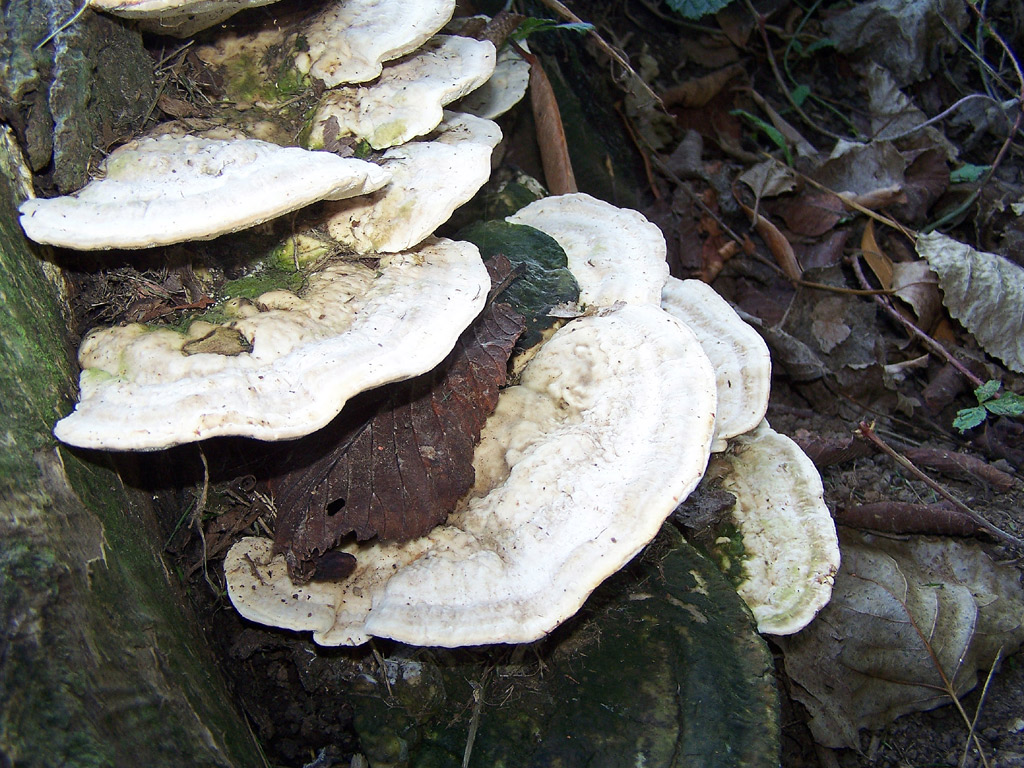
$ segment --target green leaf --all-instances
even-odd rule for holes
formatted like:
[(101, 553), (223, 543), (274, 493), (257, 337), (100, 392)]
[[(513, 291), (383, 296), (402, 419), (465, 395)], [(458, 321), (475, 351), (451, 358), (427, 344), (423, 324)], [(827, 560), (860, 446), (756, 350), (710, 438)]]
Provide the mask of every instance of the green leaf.
[(979, 403), (982, 404), (993, 398), (1001, 387), (1001, 382), (994, 380), (990, 380), (981, 386), (975, 389), (974, 393)]
[(810, 90), (809, 86), (803, 85), (799, 85), (791, 91), (791, 97), (797, 106), (801, 106), (810, 94)]
[(667, 4), (671, 9), (685, 18), (695, 20), (709, 14), (715, 13), (728, 5), (732, 0), (667, 0)]
[(580, 290), (567, 265), (567, 258), (564, 251), (552, 237), (532, 227), (500, 221), (475, 222), (459, 232), (456, 238), (471, 242), (479, 248), (485, 262), (501, 253), (522, 272), (497, 299), (508, 303), (526, 318), (526, 330), (517, 344), (518, 348), (525, 349), (540, 341), (542, 332), (554, 324), (555, 320), (547, 314), (557, 304), (577, 301)]
[(826, 37), (817, 40), (811, 43), (805, 50), (805, 55), (809, 55), (819, 50), (830, 48), (835, 48), (835, 42), (830, 38)]
[(557, 30), (567, 30), (577, 32), (581, 34), (595, 30), (593, 25), (585, 22), (565, 23), (560, 23), (554, 20), (534, 17), (527, 17), (510, 36), (511, 39), (518, 41), (524, 40), (532, 34)]
[(793, 165), (793, 159), (787, 141), (781, 132), (772, 125), (759, 117), (741, 109), (736, 109), (729, 114), (741, 116), (749, 122), (757, 129), (761, 131), (779, 148), (783, 150), (786, 156), (787, 165)]
[(1007, 392), (999, 400), (991, 400), (984, 403), (984, 407), (992, 414), (1006, 416), (1019, 416), (1024, 414), (1024, 397), (1016, 394)]
[(987, 415), (986, 407), (980, 406), (959, 410), (952, 426), (962, 432), (980, 425), (985, 419)]
[(966, 183), (975, 182), (992, 167), (988, 165), (976, 165), (968, 163), (950, 172), (950, 183)]

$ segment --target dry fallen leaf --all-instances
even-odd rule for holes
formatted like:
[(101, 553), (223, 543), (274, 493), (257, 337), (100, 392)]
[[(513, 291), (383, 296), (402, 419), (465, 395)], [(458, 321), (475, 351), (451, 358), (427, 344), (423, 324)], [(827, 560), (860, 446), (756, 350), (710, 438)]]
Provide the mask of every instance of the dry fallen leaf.
[(879, 728), (905, 713), (930, 709), (949, 702), (936, 663), (940, 665), (959, 696), (975, 687), (978, 669), (987, 669), (998, 654), (1009, 655), (1024, 641), (1024, 595), (1016, 568), (995, 563), (977, 543), (917, 536), (902, 542), (841, 529), (842, 568), (836, 579), (831, 602), (808, 628), (795, 636), (777, 639), (784, 652), (787, 672), (794, 683), (793, 695), (811, 712), (810, 728), (817, 742), (828, 747), (860, 748), (859, 730)]
[(878, 246), (874, 231), (874, 219), (868, 219), (863, 232), (861, 242), (861, 253), (878, 280), (882, 289), (888, 291), (892, 287), (893, 273), (893, 262)]
[(1024, 269), (996, 254), (980, 251), (940, 233), (935, 232), (918, 236), (916, 247), (918, 254), (923, 257), (937, 274), (943, 294), (943, 302), (953, 317), (972, 333), (985, 350), (1015, 372), (1024, 373)]
[(285, 553), (290, 575), (297, 584), (316, 576), (317, 558), (335, 547), (343, 537), (352, 533), (361, 541), (376, 536), (389, 540), (405, 540), (422, 535), (444, 520), (474, 481), (472, 462), (474, 446), (484, 422), (496, 405), (499, 387), (505, 382), (508, 355), (523, 328), (523, 319), (506, 304), (491, 304), (462, 336), (450, 356), (432, 372), (355, 397), (327, 428), (292, 443), (270, 485), (278, 512), (275, 534), (275, 550)]
[(554, 195), (574, 193), (578, 191), (571, 163), (564, 129), (557, 100), (550, 82), (542, 67), (540, 60), (535, 56), (520, 50), (520, 54), (526, 59), (530, 66), (529, 89), (537, 136), (547, 188)]

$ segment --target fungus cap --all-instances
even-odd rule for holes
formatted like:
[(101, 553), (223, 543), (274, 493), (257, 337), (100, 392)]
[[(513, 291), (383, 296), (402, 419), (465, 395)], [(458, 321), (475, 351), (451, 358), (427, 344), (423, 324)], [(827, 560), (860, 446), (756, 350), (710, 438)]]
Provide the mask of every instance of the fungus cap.
[(698, 280), (680, 280), (670, 276), (662, 289), (662, 308), (685, 323), (696, 335), (715, 369), (718, 389), (718, 405), (713, 452), (725, 450), (726, 440), (754, 429), (763, 419), (767, 410), (771, 379), (771, 361), (768, 347), (760, 335), (749, 325), (743, 321), (727, 301), (720, 296), (708, 285)]
[(443, 107), (480, 86), (490, 77), (495, 65), (495, 50), (492, 43), (459, 36), (437, 35), (420, 49), (386, 68), (378, 80), (368, 85), (339, 87), (325, 94), (313, 118), (307, 147), (323, 146), (326, 127), (330, 122), (339, 137), (352, 136), (365, 140), (376, 150), (402, 144), (435, 129), (443, 118)]
[(401, 545), (373, 543), (345, 547), (357, 560), (355, 573), (345, 581), (296, 586), (289, 582), (283, 556), (272, 556), (270, 541), (250, 537), (236, 544), (225, 559), (229, 596), (243, 616), (263, 623), (314, 632), (314, 640), (325, 645), (359, 644), (376, 635), (420, 645), (455, 646), (536, 641), (575, 613), (596, 586), (627, 563), (655, 535), (665, 519), (702, 477), (709, 454), (716, 394), (713, 369), (691, 331), (655, 306), (623, 306), (574, 320), (554, 334), (525, 370), (520, 384), (502, 391), (496, 411), (486, 424), (473, 460), (478, 480), (460, 510), (426, 536)]
[(311, 20), (301, 32), (309, 48), (295, 59), (296, 67), (324, 82), (329, 89), (345, 83), (367, 82), (376, 78), (382, 73), (382, 63), (402, 56), (417, 49), (444, 26), (455, 12), (456, 0), (347, 0), (331, 4)]
[(592, 306), (609, 306), (617, 301), (659, 305), (663, 285), (668, 276), (665, 240), (660, 230), (637, 211), (620, 208), (582, 193), (575, 193), (544, 198), (524, 207), (506, 220), (512, 223), (529, 225), (546, 233), (556, 240), (566, 253), (569, 267), (580, 285), (579, 303)]
[(81, 400), (73, 413), (56, 424), (55, 433), (60, 440), (81, 447), (120, 450), (150, 450), (221, 435), (241, 435), (270, 441), (299, 437), (326, 425), (352, 396), (370, 388), (423, 373), (441, 361), (483, 306), (490, 282), (477, 249), (472, 244), (441, 239), (427, 242), (415, 250), (382, 258), (376, 270), (354, 261), (336, 261), (309, 275), (301, 297), (283, 290), (264, 294), (241, 318), (228, 324), (223, 334), (241, 340), (230, 352), (196, 351), (196, 344), (217, 334), (217, 327), (204, 324), (190, 334), (136, 325), (99, 330), (88, 335), (81, 348)]
[(763, 420), (755, 431), (730, 439), (728, 451), (714, 457), (715, 473), (722, 469), (722, 487), (737, 497), (732, 518), (743, 536), (742, 581), (736, 589), (751, 609), (762, 633), (784, 635), (795, 633), (807, 625), (830, 598), (835, 575), (840, 565), (840, 554), (834, 521), (824, 502), (821, 478), (813, 463), (791, 439), (778, 433)]
[(126, 18), (138, 20), (147, 31), (184, 37), (223, 21), (241, 10), (271, 4), (278, 0), (88, 0), (88, 4), (95, 9)]
[[(506, 45), (498, 52), (494, 72), (485, 83), (458, 101), (453, 108), (480, 117), (493, 120), (509, 111), (525, 96), (529, 83), (530, 65), (510, 46)], [(524, 40), (520, 45), (524, 50), (529, 50)]]
[(439, 135), (431, 141), (413, 142), (389, 149), (384, 155), (381, 167), (392, 176), (387, 186), (368, 196), (341, 201), (326, 205), (326, 221), (331, 238), (356, 253), (393, 252), (408, 248), (423, 240), (449, 219), (456, 208), (473, 197), (490, 176), (492, 151), (502, 138), (496, 123), (472, 116), (446, 112)]
[(22, 228), (32, 241), (78, 249), (142, 248), (191, 240), (203, 240), (243, 229), (325, 199), (335, 200), (372, 191), (386, 184), (389, 175), (373, 163), (294, 147), (283, 147), (254, 139), (211, 139), (188, 136), (167, 135), (136, 140), (113, 151), (102, 164), (102, 175), (71, 196), (27, 200), (20, 208)]

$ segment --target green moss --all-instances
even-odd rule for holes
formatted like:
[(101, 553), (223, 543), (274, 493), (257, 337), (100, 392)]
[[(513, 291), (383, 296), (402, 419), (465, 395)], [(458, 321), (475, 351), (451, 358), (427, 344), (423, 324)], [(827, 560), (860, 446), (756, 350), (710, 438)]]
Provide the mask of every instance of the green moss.
[[(151, 514), (129, 502), (116, 474), (104, 466), (103, 457), (55, 450), (51, 424), (67, 409), (73, 378), (61, 315), (52, 288), (15, 221), (16, 196), (10, 181), (14, 174), (0, 173), (0, 334), (0, 405), (4, 417), (3, 449), (0, 453), (0, 629), (5, 643), (0, 659), (0, 762), (24, 768), (117, 766), (129, 763), (164, 768), (182, 766), (259, 766), (262, 761), (241, 718), (232, 708), (222, 682), (175, 585), (169, 581), (159, 550), (161, 540)], [(9, 159), (0, 146), (0, 165)]]
[(746, 555), (741, 530), (735, 525), (730, 523), (722, 526), (717, 532), (716, 538), (711, 547), (710, 554), (731, 583), (735, 586), (741, 583), (745, 578), (745, 563)]

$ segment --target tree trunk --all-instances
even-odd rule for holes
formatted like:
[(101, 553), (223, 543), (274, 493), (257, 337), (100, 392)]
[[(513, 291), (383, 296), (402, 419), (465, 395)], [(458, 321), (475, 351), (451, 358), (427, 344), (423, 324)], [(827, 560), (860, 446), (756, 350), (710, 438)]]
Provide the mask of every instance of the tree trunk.
[(257, 766), (264, 763), (248, 728), (234, 707), (177, 582), (162, 559), (161, 538), (152, 512), (130, 503), (116, 473), (106, 467), (103, 455), (72, 451), (56, 445), (50, 431), (55, 418), (67, 412), (74, 381), (61, 307), (40, 259), (19, 230), (16, 207), (24, 192), (18, 189), (17, 148), (9, 131), (0, 145), (0, 501), (0, 766)]

